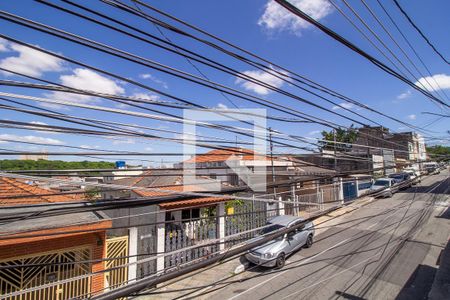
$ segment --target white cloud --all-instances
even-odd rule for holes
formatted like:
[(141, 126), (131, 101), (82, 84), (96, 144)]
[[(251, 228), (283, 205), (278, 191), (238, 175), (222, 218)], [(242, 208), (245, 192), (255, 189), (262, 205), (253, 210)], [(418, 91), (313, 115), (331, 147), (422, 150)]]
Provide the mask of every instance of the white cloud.
[(321, 130), (316, 130), (309, 132), (308, 135), (317, 135), (321, 133)]
[(61, 83), (67, 86), (79, 89), (101, 93), (110, 94), (116, 95), (124, 93), (124, 89), (120, 86), (114, 81), (97, 73), (90, 70), (81, 68), (74, 69), (72, 75), (64, 75), (60, 76)]
[(78, 147), (85, 149), (99, 149), (100, 147), (101, 146), (95, 145), (96, 146), (86, 145), (81, 145)]
[[(270, 31), (276, 30), (281, 31), (285, 30), (300, 36), (303, 29), (310, 27), (308, 22), (293, 14), (283, 7), (272, 0), (269, 0), (265, 6), (265, 9), (263, 14), (258, 21), (258, 25), (263, 27)], [(326, 0), (290, 0), (289, 2), (313, 18), (319, 20), (330, 14), (333, 10), (331, 4)]]
[(65, 144), (63, 141), (56, 139), (37, 136), (30, 135), (24, 136), (20, 136), (12, 134), (0, 134), (0, 139), (10, 140), (23, 141), (25, 142), (40, 143), (52, 145), (60, 145)]
[(228, 109), (228, 106), (222, 103), (218, 103), (216, 107), (218, 109), (224, 110)]
[(159, 79), (151, 74), (146, 73), (144, 74), (140, 74), (139, 77), (143, 79), (149, 79), (165, 88), (166, 89), (168, 88), (168, 84), (165, 82)]
[[(264, 82), (277, 88), (281, 87), (283, 84), (283, 80), (277, 77), (262, 70), (251, 70), (242, 72), (244, 74), (257, 80)], [(260, 95), (265, 95), (270, 94), (271, 90), (265, 87), (251, 82), (241, 78), (236, 78), (235, 83), (241, 85), (244, 89), (252, 91)], [(281, 71), (277, 71), (285, 74), (287, 73)]]
[(145, 150), (148, 151), (153, 151), (153, 148), (149, 147), (146, 147)]
[(29, 123), (33, 124), (42, 125), (49, 125), (47, 123), (38, 121), (32, 121)]
[[(5, 42), (3, 39), (0, 43), (0, 52), (10, 51), (17, 52), (19, 56), (10, 56), (0, 60), (0, 67), (28, 75), (37, 77), (41, 77), (46, 72), (57, 71), (61, 71), (63, 62), (61, 59), (52, 56), (34, 49), (21, 45)], [(7, 75), (14, 75), (10, 73), (2, 71), (2, 74)]]
[(415, 84), (420, 87), (422, 88), (423, 86), (428, 89), (440, 90), (441, 89), (450, 89), (450, 76), (445, 74), (436, 74), (436, 75), (425, 77), (420, 78)]
[(343, 108), (341, 107), (348, 109), (352, 109), (356, 106), (354, 104), (347, 102), (343, 102), (339, 104), (341, 106), (337, 106), (337, 105), (332, 107), (333, 110), (337, 110)]
[[(57, 134), (60, 132), (50, 131), (43, 131), (42, 129), (46, 127), (40, 127), (36, 126), (36, 132), (38, 132), (48, 134)], [(31, 121), (30, 124), (43, 125), (48, 125), (47, 123), (39, 121)], [(39, 130), (40, 129), (42, 130)]]
[(407, 118), (411, 120), (416, 120), (416, 115), (414, 114), (410, 114), (412, 115), (408, 115)]
[(0, 52), (5, 52), (9, 51), (9, 42), (6, 40), (2, 38), (0, 38)]
[(119, 103), (115, 105), (117, 108), (124, 109), (129, 107), (131, 106), (123, 103)]
[(402, 100), (408, 98), (412, 95), (412, 92), (409, 90), (405, 91), (407, 92), (402, 93), (396, 97), (398, 98), (396, 99)]
[(126, 144), (135, 144), (135, 140), (133, 139), (127, 138), (129, 139), (119, 139), (112, 141), (113, 145)]
[[(83, 90), (116, 95), (124, 93), (124, 89), (114, 81), (88, 69), (81, 68), (73, 69), (73, 73), (69, 75), (60, 75), (60, 82), (64, 85), (74, 88)], [(52, 99), (67, 101), (78, 103), (90, 103), (98, 101), (98, 97), (84, 95), (61, 92), (53, 92), (45, 95)], [(42, 106), (53, 108), (63, 108), (62, 105), (47, 103), (43, 103)]]
[(158, 100), (160, 99), (158, 95), (143, 93), (134, 93), (132, 96), (132, 97), (141, 99), (150, 100)]

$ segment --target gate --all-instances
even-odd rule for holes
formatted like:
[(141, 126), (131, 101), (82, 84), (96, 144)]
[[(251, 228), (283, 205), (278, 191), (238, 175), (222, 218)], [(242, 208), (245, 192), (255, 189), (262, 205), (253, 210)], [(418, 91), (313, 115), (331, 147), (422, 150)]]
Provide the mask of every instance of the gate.
[(354, 199), (357, 197), (357, 187), (355, 182), (353, 181), (349, 182), (345, 182), (344, 181), (343, 186), (344, 202), (347, 201)]
[(0, 261), (0, 267), (10, 267), (8, 268), (0, 268), (0, 299), (15, 300), (35, 300), (39, 299), (60, 300), (85, 297), (90, 294), (91, 280), (91, 276), (89, 276), (60, 284), (46, 287), (41, 289), (36, 289), (22, 294), (14, 295), (7, 295), (26, 289), (37, 288), (43, 285), (84, 275), (91, 273), (91, 264), (88, 262), (91, 258), (91, 252), (89, 248), (79, 248), (70, 250), (66, 249), (58, 252), (49, 252), (36, 255), (13, 258), (7, 261)]
[(122, 236), (120, 237), (111, 238), (106, 240), (106, 256), (108, 259), (105, 263), (105, 269), (110, 270), (105, 273), (105, 283), (109, 289), (113, 289), (126, 284), (128, 280), (128, 266), (120, 267), (128, 263), (128, 236)]

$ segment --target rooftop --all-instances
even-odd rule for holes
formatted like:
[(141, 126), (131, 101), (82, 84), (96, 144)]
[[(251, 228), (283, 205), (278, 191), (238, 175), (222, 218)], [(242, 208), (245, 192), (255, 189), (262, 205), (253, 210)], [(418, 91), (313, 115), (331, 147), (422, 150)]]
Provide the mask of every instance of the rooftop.
[[(229, 148), (225, 149), (218, 149), (212, 150), (203, 154), (199, 154), (185, 161), (185, 163), (193, 163), (214, 162), (222, 162), (227, 160), (231, 158), (241, 160), (270, 160), (267, 156), (255, 153), (253, 150), (241, 148)], [(233, 154), (236, 157), (232, 158)]]
[(56, 193), (51, 190), (44, 189), (32, 183), (28, 183), (12, 178), (0, 177), (0, 206), (11, 205), (31, 204), (65, 202), (73, 202), (83, 200), (83, 193), (66, 195), (51, 195)]

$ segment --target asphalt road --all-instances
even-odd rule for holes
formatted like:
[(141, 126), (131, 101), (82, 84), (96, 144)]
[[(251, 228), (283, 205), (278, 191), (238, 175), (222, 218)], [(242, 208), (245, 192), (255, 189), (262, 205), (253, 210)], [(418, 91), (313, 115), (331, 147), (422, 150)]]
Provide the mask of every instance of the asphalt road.
[(450, 228), (450, 180), (448, 171), (442, 171), (441, 174), (429, 176), (423, 179), (422, 183), (410, 189), (395, 194), (392, 198), (380, 199), (353, 212), (318, 226), (329, 228), (315, 237), (315, 242), (312, 248), (301, 250), (289, 257), (284, 268), (280, 270), (273, 270), (260, 267), (254, 267), (239, 276), (240, 282), (236, 282), (236, 277), (232, 278), (233, 282), (221, 284), (203, 291), (201, 298), (216, 299), (274, 299), (278, 300), (287, 299), (426, 299), (435, 274), (440, 253), (449, 240)]

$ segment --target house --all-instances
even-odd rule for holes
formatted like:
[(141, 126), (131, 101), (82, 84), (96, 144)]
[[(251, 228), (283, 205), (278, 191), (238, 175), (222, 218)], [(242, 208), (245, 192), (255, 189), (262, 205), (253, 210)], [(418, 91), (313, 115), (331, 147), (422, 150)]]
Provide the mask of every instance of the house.
[(103, 260), (106, 256), (106, 230), (111, 227), (111, 221), (103, 213), (96, 211), (72, 212), (69, 217), (63, 214), (46, 214), (50, 209), (62, 209), (69, 206), (71, 202), (80, 200), (80, 196), (56, 195), (52, 191), (43, 189), (35, 185), (4, 177), (0, 177), (0, 217), (2, 221), (0, 225), (0, 294), (8, 299), (68, 299), (88, 296), (103, 291), (105, 287), (105, 264)]
[[(408, 165), (415, 163), (420, 163), (426, 160), (426, 149), (424, 140), (422, 136), (414, 132), (405, 132), (395, 133), (389, 132), (389, 129), (379, 126), (365, 126), (358, 129), (358, 134), (357, 139), (355, 142), (356, 146), (352, 146), (352, 153), (356, 152), (381, 155), (383, 156), (386, 162), (385, 163), (391, 160), (388, 156), (393, 156), (394, 160), (395, 168), (400, 169)], [(367, 147), (359, 147), (356, 145), (361, 145)]]
[[(143, 203), (133, 207), (106, 210), (103, 212), (113, 219), (113, 225), (116, 229), (108, 231), (108, 237), (118, 237), (129, 236), (130, 251), (129, 255), (135, 257), (130, 260), (136, 262), (136, 266), (129, 274), (129, 279), (138, 278), (164, 270), (180, 263), (188, 261), (200, 256), (204, 253), (212, 250), (207, 247), (201, 247), (172, 256), (163, 256), (153, 259), (148, 259), (150, 253), (167, 253), (210, 240), (216, 240), (219, 236), (219, 228), (217, 219), (212, 216), (224, 215), (224, 202), (228, 200), (219, 196), (215, 197), (205, 196), (180, 197), (176, 199), (176, 192), (203, 192), (208, 191), (208, 185), (217, 182), (203, 175), (203, 185), (183, 185), (183, 178), (179, 170), (151, 169), (138, 176), (133, 176), (112, 181), (111, 184), (125, 186), (129, 188), (102, 191), (103, 200), (117, 200), (140, 199)], [(222, 184), (223, 189), (230, 186)], [(137, 261), (142, 257), (144, 262)]]
[(142, 166), (140, 167), (136, 167), (130, 168), (126, 165), (125, 161), (116, 161), (115, 164), (115, 169), (111, 171), (103, 172), (103, 182), (108, 183), (113, 182), (111, 181), (126, 178), (131, 175), (134, 176), (140, 175), (144, 172)]
[[(130, 270), (128, 280), (168, 270), (182, 264), (216, 254), (230, 246), (253, 236), (258, 228), (264, 226), (271, 215), (284, 213), (297, 214), (300, 209), (319, 208), (322, 202), (335, 202), (339, 195), (337, 183), (327, 177), (333, 177), (336, 172), (328, 169), (312, 166), (292, 157), (270, 158), (246, 149), (228, 148), (199, 154), (181, 163), (175, 165), (173, 169), (150, 169), (139, 175), (111, 181), (113, 189), (105, 189), (101, 192), (104, 201), (118, 200), (140, 202), (130, 207), (110, 209), (104, 211), (113, 221), (113, 229), (107, 232), (108, 238), (129, 236), (130, 261), (136, 265), (136, 269)], [(253, 192), (247, 189), (246, 184), (225, 161), (234, 160), (234, 166), (255, 170), (257, 166), (263, 166), (268, 183), (284, 181), (288, 184), (261, 192)], [(183, 167), (187, 165), (195, 169), (197, 179), (195, 183), (185, 182)], [(211, 196), (211, 193), (232, 193), (227, 199), (222, 196)], [(273, 199), (258, 199), (274, 192)], [(284, 201), (291, 201), (292, 205), (279, 205)], [(182, 195), (182, 192), (195, 192), (195, 195)], [(204, 197), (198, 193), (208, 193)], [(304, 202), (312, 203), (307, 206)], [(302, 206), (295, 203), (302, 202)]]
[[(264, 195), (268, 193), (272, 194), (274, 200), (288, 201), (292, 201), (293, 204), (288, 203), (285, 205), (276, 202), (268, 203), (266, 209), (275, 213), (293, 213), (300, 210), (299, 205), (294, 202), (333, 202), (337, 200), (339, 196), (338, 187), (334, 185), (335, 180), (332, 178), (337, 172), (330, 169), (318, 167), (304, 161), (292, 155), (280, 156), (273, 157), (257, 153), (252, 150), (243, 148), (227, 148), (225, 149), (216, 149), (193, 157), (174, 166), (180, 168), (187, 167), (194, 170), (198, 176), (204, 175), (210, 177), (233, 186), (247, 186), (246, 182), (236, 174), (236, 168), (246, 168), (250, 171), (256, 171), (257, 167), (265, 173), (265, 180), (269, 188), (261, 192), (252, 191), (238, 194), (249, 197), (253, 196)], [(251, 180), (251, 174), (247, 181), (254, 182), (258, 182), (261, 178)], [(234, 163), (232, 169), (228, 163), (231, 159)], [(285, 183), (282, 186), (277, 184), (281, 182)], [(252, 203), (253, 206), (258, 205), (262, 205)], [(283, 211), (279, 208), (283, 206)]]

